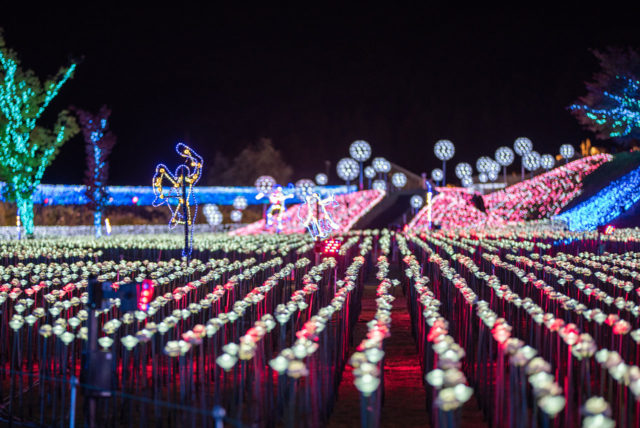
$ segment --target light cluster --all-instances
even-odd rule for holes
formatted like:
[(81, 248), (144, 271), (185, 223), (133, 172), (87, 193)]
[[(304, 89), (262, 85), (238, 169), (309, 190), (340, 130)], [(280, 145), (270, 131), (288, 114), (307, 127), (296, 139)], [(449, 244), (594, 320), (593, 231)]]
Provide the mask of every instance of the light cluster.
[(606, 224), (622, 214), (640, 200), (640, 192), (637, 191), (640, 187), (640, 168), (638, 168), (611, 183), (597, 193), (592, 197), (566, 212), (559, 215), (555, 218), (565, 221), (571, 230), (595, 230), (598, 226)]
[[(487, 226), (499, 226), (511, 222), (549, 218), (559, 213), (581, 190), (582, 178), (592, 172), (602, 164), (612, 159), (611, 155), (601, 154), (577, 160), (530, 179), (518, 183), (505, 189), (485, 195), (475, 194), (477, 198), (482, 198), (486, 211), (481, 211), (472, 201), (474, 194), (465, 189), (457, 188), (437, 188), (438, 194), (433, 198), (432, 221), (444, 229)], [(409, 230), (419, 230), (428, 228), (427, 211), (425, 206), (411, 221), (408, 226)], [(455, 216), (449, 215), (455, 211)]]

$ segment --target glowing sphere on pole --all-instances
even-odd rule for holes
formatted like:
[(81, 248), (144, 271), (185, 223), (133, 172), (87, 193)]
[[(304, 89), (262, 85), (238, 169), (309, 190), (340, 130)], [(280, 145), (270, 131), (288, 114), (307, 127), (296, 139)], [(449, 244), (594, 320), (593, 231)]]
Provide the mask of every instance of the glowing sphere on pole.
[(248, 204), (247, 199), (243, 196), (237, 196), (234, 199), (233, 203), (233, 207), (237, 210), (243, 210), (247, 208)]
[(455, 152), (455, 148), (453, 143), (449, 140), (440, 140), (436, 142), (434, 148), (434, 152), (437, 158), (443, 161), (450, 160), (454, 156)]
[(348, 183), (353, 180), (357, 178), (359, 173), (359, 165), (354, 159), (350, 158), (342, 158), (338, 163), (336, 167), (337, 173), (340, 178)]
[(473, 178), (472, 180), (471, 176), (467, 176), (463, 178), (462, 177), (461, 182), (463, 187), (471, 187), (473, 184)]
[(232, 221), (237, 223), (241, 221), (242, 219), (242, 211), (238, 210), (234, 210), (230, 212), (230, 217)]
[(437, 181), (441, 181), (443, 178), (443, 173), (442, 169), (438, 168), (436, 168), (432, 170), (431, 175), (432, 180)]
[(219, 210), (217, 205), (213, 204), (206, 204), (203, 208), (204, 215), (209, 225), (216, 226), (222, 223), (223, 218), (222, 214)]
[(379, 173), (387, 173), (391, 170), (391, 166), (389, 161), (382, 157), (377, 157), (372, 160), (372, 165), (375, 171)]
[(497, 149), (495, 154), (495, 158), (499, 165), (504, 167), (508, 166), (512, 164), (515, 158), (514, 152), (510, 148), (506, 146), (502, 146)]
[(376, 174), (376, 170), (371, 166), (368, 166), (364, 168), (364, 174), (366, 178), (371, 179), (375, 178)]
[(315, 182), (319, 185), (326, 185), (328, 182), (328, 178), (326, 174), (322, 173), (318, 173), (315, 177)]
[(488, 180), (488, 174), (484, 172), (483, 172), (478, 175), (478, 180), (482, 183), (486, 183)]
[(495, 171), (491, 171), (487, 173), (487, 177), (489, 181), (495, 181), (498, 179), (498, 175), (499, 173)]
[(313, 193), (315, 188), (315, 184), (312, 180), (308, 179), (299, 179), (295, 184), (295, 190), (298, 196), (302, 199), (307, 196)]
[(485, 173), (489, 171), (493, 160), (489, 157), (485, 156), (481, 156), (476, 162), (476, 170), (481, 173)]
[(276, 180), (271, 176), (265, 175), (266, 176), (261, 176), (257, 178), (254, 185), (258, 192), (266, 193), (270, 192), (276, 184)]
[(523, 162), (524, 166), (527, 170), (532, 172), (540, 168), (541, 156), (536, 151), (532, 151), (525, 154), (523, 158)]
[(514, 145), (514, 149), (516, 153), (520, 156), (524, 156), (525, 155), (533, 150), (533, 145), (530, 139), (529, 139), (525, 137), (520, 137), (515, 140)]
[(373, 181), (373, 186), (372, 184), (373, 189), (378, 190), (386, 191), (387, 187), (385, 180), (379, 179)]
[(371, 147), (367, 141), (361, 140), (357, 140), (352, 143), (349, 148), (349, 152), (351, 157), (352, 158), (359, 162), (364, 162), (370, 158), (372, 152)]
[(568, 161), (570, 159), (575, 156), (575, 150), (573, 146), (569, 144), (564, 144), (560, 146), (560, 153), (563, 158)]
[(473, 170), (470, 164), (465, 162), (461, 162), (456, 165), (455, 169), (455, 173), (458, 178), (462, 180), (466, 177), (470, 177), (472, 175), (473, 171)]
[(398, 172), (393, 174), (391, 180), (393, 185), (397, 188), (403, 188), (407, 183), (407, 177), (404, 173), (400, 172)]
[(424, 199), (421, 196), (417, 195), (413, 195), (410, 200), (410, 204), (412, 208), (417, 209), (421, 208), (422, 207), (424, 203)]
[(546, 170), (549, 170), (554, 167), (555, 163), (555, 159), (552, 155), (548, 154), (543, 154), (540, 159), (540, 166)]

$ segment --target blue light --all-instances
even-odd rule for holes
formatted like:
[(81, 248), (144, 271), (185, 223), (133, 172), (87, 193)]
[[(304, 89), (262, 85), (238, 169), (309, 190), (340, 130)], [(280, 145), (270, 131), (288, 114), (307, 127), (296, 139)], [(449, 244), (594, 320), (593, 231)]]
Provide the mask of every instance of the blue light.
[(640, 193), (638, 189), (640, 185), (640, 167), (615, 181), (614, 181), (591, 198), (568, 211), (555, 218), (566, 221), (570, 230), (574, 231), (585, 230), (595, 230), (598, 226), (606, 224), (617, 217), (622, 213), (621, 207), (627, 210), (640, 200)]

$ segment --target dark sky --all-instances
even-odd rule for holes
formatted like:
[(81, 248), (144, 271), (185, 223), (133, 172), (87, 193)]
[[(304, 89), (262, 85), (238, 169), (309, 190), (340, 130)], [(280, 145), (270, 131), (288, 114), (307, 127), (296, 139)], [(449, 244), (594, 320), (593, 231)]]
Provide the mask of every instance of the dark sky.
[[(584, 83), (598, 67), (589, 49), (610, 46), (640, 46), (640, 35), (633, 16), (614, 11), (611, 15), (584, 7), (528, 10), (458, 10), (408, 6), (286, 9), (261, 7), (257, 9), (128, 7), (116, 9), (102, 3), (93, 9), (25, 6), (22, 10), (1, 7), (0, 20), (7, 44), (18, 52), (23, 64), (42, 77), (52, 74), (71, 57), (84, 57), (73, 80), (65, 86), (44, 120), (51, 122), (55, 112), (71, 104), (96, 111), (103, 102), (112, 107), (112, 128), (119, 140), (110, 159), (112, 184), (148, 184), (158, 161), (174, 165), (178, 160), (172, 149), (180, 139), (190, 144), (211, 164), (217, 150), (231, 157), (261, 137), (269, 137), (295, 168), (295, 178), (311, 177), (324, 169), (324, 160), (335, 162), (347, 154), (348, 143), (356, 139), (367, 139), (377, 154), (418, 173), (439, 166), (432, 149), (436, 139), (449, 138), (457, 145), (453, 163), (493, 154), (498, 145), (510, 145), (518, 135), (532, 138), (536, 151), (556, 153), (560, 143), (577, 143), (586, 136), (565, 107), (585, 92)], [(65, 145), (45, 175), (44, 183), (80, 183), (84, 168), (84, 144), (79, 136)]]

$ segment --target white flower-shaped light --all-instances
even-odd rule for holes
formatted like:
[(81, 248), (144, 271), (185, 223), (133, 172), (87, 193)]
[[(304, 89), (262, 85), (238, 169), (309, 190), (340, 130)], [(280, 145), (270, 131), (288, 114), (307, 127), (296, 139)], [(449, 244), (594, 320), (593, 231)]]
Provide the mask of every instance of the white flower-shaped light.
[(435, 181), (441, 181), (443, 178), (443, 173), (442, 169), (438, 168), (436, 168), (432, 170), (431, 174), (431, 178)]
[(266, 176), (261, 176), (256, 179), (254, 186), (255, 186), (258, 191), (258, 192), (269, 193), (276, 184), (276, 180), (273, 177), (265, 175)]
[(473, 180), (471, 176), (469, 176), (462, 178), (461, 181), (463, 187), (471, 187), (473, 184)]
[(457, 164), (455, 168), (455, 172), (456, 176), (460, 179), (461, 179), (472, 176), (473, 170), (470, 164), (465, 162), (462, 162)]
[(220, 222), (216, 223), (215, 220), (217, 219), (216, 214), (220, 214), (220, 221), (221, 219), (221, 215), (220, 213), (217, 205), (213, 204), (206, 204), (203, 208), (203, 210), (205, 217), (207, 221), (210, 225), (215, 225), (220, 224)]
[(455, 148), (453, 143), (449, 140), (440, 140), (436, 142), (434, 148), (434, 152), (437, 158), (443, 161), (449, 160), (454, 156), (455, 152)]
[(496, 181), (498, 178), (498, 173), (494, 171), (489, 171), (491, 172), (487, 173), (487, 177), (489, 181)]
[(359, 162), (364, 162), (370, 158), (372, 152), (371, 147), (367, 141), (361, 140), (357, 140), (352, 143), (349, 148), (349, 152), (351, 157), (352, 158)]
[(396, 188), (400, 188), (404, 187), (407, 183), (407, 178), (405, 174), (401, 172), (397, 172), (392, 175), (392, 179), (391, 180), (393, 184)]
[(240, 222), (242, 219), (242, 211), (238, 210), (234, 210), (230, 212), (230, 217), (233, 222)]
[(483, 172), (478, 175), (478, 180), (482, 183), (486, 183), (488, 180), (488, 174), (484, 172)]
[(538, 152), (532, 151), (530, 152), (525, 154), (523, 158), (523, 163), (525, 167), (528, 171), (534, 171), (540, 168), (541, 157)]
[(337, 173), (340, 178), (345, 181), (349, 181), (353, 180), (358, 177), (359, 171), (359, 165), (354, 159), (350, 158), (342, 158), (338, 163), (336, 167)]
[(481, 156), (476, 162), (476, 170), (481, 173), (485, 173), (489, 171), (491, 169), (492, 165), (492, 159), (486, 156)]
[(543, 154), (540, 159), (540, 166), (546, 170), (553, 168), (555, 164), (555, 160), (553, 156), (549, 154)]
[(373, 189), (378, 190), (386, 191), (387, 185), (386, 187), (386, 183), (384, 180), (378, 179), (379, 180), (374, 180), (372, 186)]
[(237, 210), (243, 210), (247, 208), (248, 204), (247, 199), (243, 196), (236, 196), (234, 199), (233, 203), (233, 207)]
[(299, 179), (295, 184), (296, 193), (302, 200), (306, 196), (312, 194), (315, 189), (315, 184), (312, 180), (308, 179)]
[(497, 149), (495, 154), (495, 158), (499, 165), (505, 167), (503, 166), (508, 166), (512, 164), (514, 160), (515, 156), (513, 150), (506, 146), (502, 146)]
[(410, 200), (410, 204), (413, 208), (417, 209), (422, 207), (424, 203), (424, 199), (421, 196), (417, 195), (413, 195)]
[(563, 144), (562, 146), (561, 144), (559, 151), (562, 157), (566, 160), (570, 159), (571, 158), (575, 155), (575, 150), (573, 146), (569, 144)]
[(326, 185), (328, 182), (328, 178), (326, 174), (322, 173), (318, 173), (315, 177), (315, 182), (319, 185)]
[(386, 158), (381, 157), (377, 157), (372, 160), (372, 165), (375, 171), (381, 173), (387, 173), (390, 171), (391, 167), (390, 162), (385, 159)]
[(376, 174), (376, 170), (371, 166), (368, 166), (364, 168), (364, 174), (366, 178), (371, 179), (375, 178)]
[(514, 145), (514, 149), (516, 153), (520, 156), (524, 156), (525, 155), (533, 150), (533, 145), (530, 139), (529, 139), (525, 137), (520, 137), (515, 140)]

